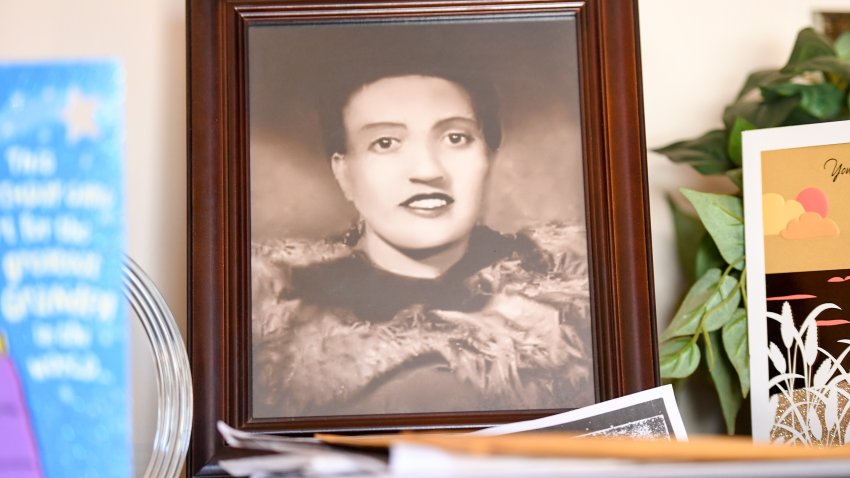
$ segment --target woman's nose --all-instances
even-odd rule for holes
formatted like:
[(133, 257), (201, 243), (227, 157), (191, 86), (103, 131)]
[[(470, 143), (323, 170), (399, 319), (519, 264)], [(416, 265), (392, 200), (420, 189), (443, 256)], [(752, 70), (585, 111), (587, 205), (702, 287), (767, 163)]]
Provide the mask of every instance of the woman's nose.
[(445, 172), (437, 149), (428, 145), (422, 145), (411, 151), (410, 159), (411, 163), (410, 170), (410, 182), (429, 183), (445, 179)]

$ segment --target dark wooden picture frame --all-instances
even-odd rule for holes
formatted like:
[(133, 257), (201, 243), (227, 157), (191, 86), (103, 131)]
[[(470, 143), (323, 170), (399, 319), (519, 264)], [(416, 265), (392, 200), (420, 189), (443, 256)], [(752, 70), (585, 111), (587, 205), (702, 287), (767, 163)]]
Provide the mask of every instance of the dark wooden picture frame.
[(657, 362), (639, 61), (636, 2), (615, 0), (561, 1), (361, 1), (338, 3), (250, 0), (188, 0), (189, 96), (189, 341), (195, 393), (193, 434), (187, 469), (190, 476), (208, 476), (218, 473), (215, 462), (233, 453), (221, 441), (214, 426), (219, 419), (246, 431), (305, 433), (317, 431), (362, 432), (483, 426), (542, 416), (558, 410), (515, 410), (507, 412), (444, 413), (283, 418), (255, 418), (251, 411), (252, 358), (251, 353), (251, 222), (248, 40), (250, 27), (300, 25), (346, 22), (445, 20), (574, 17), (577, 29), (585, 219), (587, 223), (595, 395), (598, 402), (658, 385)]

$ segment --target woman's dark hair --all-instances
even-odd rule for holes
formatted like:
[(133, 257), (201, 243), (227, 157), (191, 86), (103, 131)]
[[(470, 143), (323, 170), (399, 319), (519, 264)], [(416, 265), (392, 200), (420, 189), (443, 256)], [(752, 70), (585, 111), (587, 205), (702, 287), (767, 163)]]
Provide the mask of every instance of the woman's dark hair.
[(420, 76), (441, 78), (456, 84), (466, 91), (470, 98), (476, 118), (482, 129), (485, 141), (490, 150), (496, 151), (501, 143), (502, 134), (497, 95), (490, 83), (471, 72), (465, 72), (436, 68), (428, 68), (420, 66), (410, 67), (395, 65), (366, 71), (345, 71), (339, 77), (326, 82), (322, 92), (316, 102), (324, 146), (329, 157), (335, 153), (345, 153), (347, 141), (343, 117), (343, 111), (353, 95), (362, 88), (381, 79), (405, 76)]

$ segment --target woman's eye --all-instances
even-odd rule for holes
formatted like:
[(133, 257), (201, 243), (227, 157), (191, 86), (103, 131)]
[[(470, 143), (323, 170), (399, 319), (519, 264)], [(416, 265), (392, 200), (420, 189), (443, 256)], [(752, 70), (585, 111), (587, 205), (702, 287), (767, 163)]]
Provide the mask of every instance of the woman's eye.
[(388, 152), (393, 150), (397, 148), (400, 143), (398, 139), (390, 137), (381, 137), (372, 142), (369, 149), (376, 152)]
[(456, 146), (460, 146), (468, 144), (473, 140), (472, 136), (468, 134), (464, 133), (450, 133), (445, 136), (446, 141), (451, 145)]

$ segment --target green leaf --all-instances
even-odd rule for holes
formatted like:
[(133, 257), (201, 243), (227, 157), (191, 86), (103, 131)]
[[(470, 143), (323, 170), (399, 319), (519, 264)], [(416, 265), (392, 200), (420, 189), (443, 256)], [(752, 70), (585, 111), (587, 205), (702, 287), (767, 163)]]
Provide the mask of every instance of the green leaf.
[(748, 329), (747, 314), (745, 309), (739, 308), (735, 312), (731, 320), (723, 326), (722, 333), (723, 344), (725, 351), (736, 371), (741, 385), (742, 397), (746, 397), (749, 391), (750, 385), (749, 360)]
[(722, 130), (712, 130), (700, 137), (695, 139), (676, 142), (653, 151), (666, 156), (675, 163), (689, 164), (703, 175), (721, 174), (734, 166), (726, 157), (726, 133)]
[(733, 435), (735, 431), (735, 421), (742, 404), (743, 398), (738, 380), (734, 379), (734, 369), (723, 351), (719, 332), (708, 333), (708, 340), (705, 344), (707, 358), (710, 357), (714, 360), (707, 360), (709, 371), (717, 391), (728, 434)]
[(786, 72), (793, 68), (800, 63), (813, 58), (824, 57), (835, 57), (835, 51), (827, 38), (812, 28), (805, 28), (799, 32), (789, 59), (781, 71)]
[(822, 56), (824, 57), (813, 58), (796, 64), (789, 68), (787, 72), (793, 74), (797, 75), (805, 72), (818, 71), (837, 76), (845, 80), (850, 80), (850, 63), (846, 60), (832, 56)]
[(691, 336), (698, 332), (701, 322), (707, 311), (718, 305), (729, 295), (736, 284), (736, 279), (726, 276), (721, 283), (722, 272), (718, 269), (710, 269), (692, 285), (670, 323), (661, 336), (662, 341), (681, 336)]
[(727, 264), (723, 259), (713, 240), (710, 235), (706, 234), (700, 242), (696, 253), (694, 270), (696, 278), (702, 277), (709, 270), (713, 268), (724, 269)]
[(744, 131), (756, 129), (756, 126), (745, 119), (740, 117), (736, 117), (728, 139), (727, 154), (732, 163), (740, 167), (742, 164), (742, 132)]
[(795, 125), (810, 124), (819, 122), (819, 120), (801, 108), (797, 106), (786, 119), (784, 125), (787, 126)]
[(734, 124), (735, 118), (740, 117), (745, 119), (758, 128), (765, 128), (783, 125), (788, 117), (800, 103), (800, 98), (796, 96), (791, 97), (783, 97), (775, 101), (767, 102), (739, 101), (727, 106), (724, 112), (723, 119), (725, 127), (731, 130)]
[(821, 120), (829, 120), (838, 118), (841, 114), (844, 106), (844, 101), (845, 93), (830, 83), (802, 86), (802, 100), (800, 106), (804, 111)]
[(839, 58), (846, 60), (850, 60), (850, 31), (848, 31), (843, 33), (839, 36), (834, 44), (834, 48), (836, 53)]
[(845, 93), (830, 83), (824, 83), (809, 85), (790, 83), (776, 85), (762, 87), (763, 95), (767, 98), (799, 96), (801, 100), (799, 105), (802, 110), (819, 120), (827, 120), (836, 118), (840, 115), (844, 106)]
[(702, 324), (703, 330), (711, 332), (719, 329), (731, 320), (740, 302), (741, 296), (740, 288), (738, 286), (738, 280), (730, 276), (725, 276), (720, 284), (719, 293), (712, 295), (706, 305), (706, 309)]
[(730, 170), (726, 172), (726, 176), (732, 181), (739, 190), (743, 191), (743, 171), (741, 167), (736, 169)]
[(783, 73), (778, 70), (762, 70), (751, 73), (747, 78), (743, 86), (735, 99), (739, 100), (745, 96), (751, 91), (761, 86), (784, 82), (789, 80), (795, 75), (790, 73)]
[(687, 213), (678, 206), (672, 196), (668, 194), (667, 200), (671, 210), (673, 218), (676, 237), (676, 243), (679, 261), (680, 265), (687, 276), (693, 280), (697, 278), (695, 275), (695, 262), (698, 246), (703, 237), (707, 237), (705, 228), (697, 217)]
[(724, 260), (740, 271), (744, 265), (744, 230), (743, 207), (741, 198), (734, 196), (700, 192), (685, 188), (681, 188), (682, 192), (695, 208), (701, 220), (714, 241)]
[(700, 354), (699, 347), (692, 341), (690, 337), (679, 337), (662, 343), (660, 347), (660, 370), (662, 378), (670, 379), (679, 378), (684, 378), (692, 374), (696, 369), (700, 360)]

